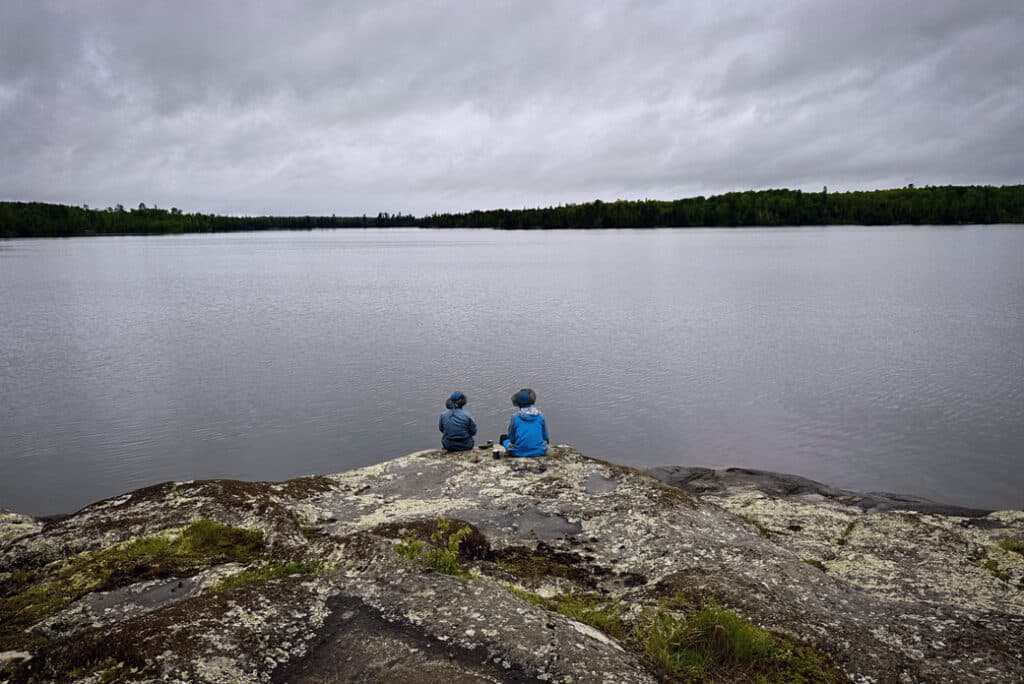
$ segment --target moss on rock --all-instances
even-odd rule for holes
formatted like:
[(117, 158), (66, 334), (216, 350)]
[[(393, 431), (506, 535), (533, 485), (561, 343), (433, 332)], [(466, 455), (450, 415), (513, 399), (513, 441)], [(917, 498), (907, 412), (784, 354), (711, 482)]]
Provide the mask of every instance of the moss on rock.
[(651, 661), (669, 676), (687, 682), (724, 682), (757, 681), (792, 684), (817, 683), (839, 683), (848, 679), (825, 654), (811, 647), (771, 633), (750, 623), (731, 611), (709, 601), (696, 611), (684, 616), (677, 616), (664, 609), (657, 609), (644, 614), (632, 636)]
[(1024, 555), (1024, 540), (1003, 539), (998, 542), (999, 547), (1006, 551)]
[(0, 598), (0, 650), (36, 649), (45, 642), (40, 636), (26, 630), (89, 593), (106, 591), (151, 578), (192, 575), (211, 565), (230, 562), (248, 562), (256, 558), (264, 546), (260, 534), (200, 518), (181, 530), (168, 531), (165, 535), (140, 538), (110, 548), (80, 553), (42, 568), (13, 573), (4, 584)]
[[(811, 486), (772, 492), (724, 487), (688, 494), (632, 469), (594, 461), (568, 447), (554, 446), (537, 469), (465, 453), (423, 452), (350, 472), (277, 484), (230, 481), (167, 483), (95, 504), (67, 518), (26, 526), (0, 548), (0, 606), (20, 624), (6, 633), (18, 656), (4, 655), (15, 682), (146, 678), (151, 681), (294, 681), (284, 672), (307, 672), (305, 682), (360, 673), (372, 681), (396, 681), (396, 658), (417, 675), (453, 655), (487, 666), (493, 680), (654, 682), (703, 677), (709, 681), (835, 681), (836, 666), (854, 681), (1004, 681), (1023, 677), (1024, 560), (1000, 541), (1022, 539), (1024, 513), (1006, 512), (967, 518), (859, 508), (854, 498), (826, 496)], [(473, 580), (422, 569), (423, 552), (445, 551), (444, 567), (472, 572)], [(351, 633), (368, 642), (357, 670), (349, 662)], [(749, 516), (774, 534), (769, 540), (732, 512)], [(417, 563), (400, 562), (403, 544)], [(192, 526), (194, 518), (222, 521), (218, 524)], [(1003, 582), (984, 566), (993, 559)]]

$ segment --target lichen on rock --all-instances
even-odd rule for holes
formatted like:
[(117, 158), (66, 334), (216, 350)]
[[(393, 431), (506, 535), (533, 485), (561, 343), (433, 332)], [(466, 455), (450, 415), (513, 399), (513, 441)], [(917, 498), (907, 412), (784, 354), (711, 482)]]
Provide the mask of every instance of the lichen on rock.
[[(802, 669), (799, 681), (836, 681), (836, 675), (863, 682), (1011, 681), (1024, 678), (1024, 557), (1004, 541), (1024, 538), (1024, 514), (940, 510), (905, 498), (878, 503), (796, 478), (766, 485), (756, 477), (656, 471), (652, 475), (587, 457), (561, 445), (539, 460), (487, 459), (477, 451), (453, 454), (427, 450), (358, 470), (276, 483), (218, 480), (160, 484), (94, 504), (67, 518), (44, 523), (19, 515), (0, 513), (1, 668), (9, 681), (122, 680), (199, 682), (466, 681), (653, 682), (691, 676), (664, 666), (684, 653), (672, 630), (702, 618), (727, 621), (773, 659)], [(244, 553), (226, 552), (184, 559), (170, 550), (197, 519), (259, 539)], [(720, 678), (771, 677), (763, 662), (713, 664)], [(656, 635), (669, 660), (653, 658), (649, 642)], [(444, 563), (424, 563), (433, 546), (444, 549)], [(662, 615), (662, 632), (651, 632), (652, 616)]]

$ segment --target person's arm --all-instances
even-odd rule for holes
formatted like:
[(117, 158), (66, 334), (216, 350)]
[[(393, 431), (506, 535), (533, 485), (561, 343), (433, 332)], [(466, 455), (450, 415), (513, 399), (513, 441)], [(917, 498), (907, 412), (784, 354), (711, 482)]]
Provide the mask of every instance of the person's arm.
[(444, 413), (442, 413), (439, 418), (438, 425), (439, 431), (443, 433), (444, 431)]
[(511, 419), (507, 430), (508, 436), (503, 445), (507, 450), (510, 445), (515, 443), (515, 438), (516, 426), (515, 415)]
[(546, 419), (541, 415), (541, 423), (543, 440), (545, 443), (549, 443), (549, 439), (547, 427), (546, 423)]
[(468, 432), (470, 436), (476, 435), (477, 431), (477, 427), (471, 415), (467, 411), (468, 425)]

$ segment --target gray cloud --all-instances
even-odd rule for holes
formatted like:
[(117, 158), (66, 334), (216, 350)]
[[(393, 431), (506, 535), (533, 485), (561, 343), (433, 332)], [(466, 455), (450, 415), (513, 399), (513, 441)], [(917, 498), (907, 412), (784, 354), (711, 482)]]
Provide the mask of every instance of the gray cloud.
[(1024, 181), (1024, 6), (1017, 0), (966, 3), (958, 0), (865, 0), (861, 2), (660, 2), (558, 3), (334, 2), (274, 3), (211, 1), (153, 3), (84, 1), (0, 3), (0, 198), (108, 205), (140, 203), (216, 212), (362, 214), (382, 210), (420, 213), (504, 206), (517, 207), (603, 199), (683, 196), (762, 187), (858, 189), (918, 183), (1016, 183)]

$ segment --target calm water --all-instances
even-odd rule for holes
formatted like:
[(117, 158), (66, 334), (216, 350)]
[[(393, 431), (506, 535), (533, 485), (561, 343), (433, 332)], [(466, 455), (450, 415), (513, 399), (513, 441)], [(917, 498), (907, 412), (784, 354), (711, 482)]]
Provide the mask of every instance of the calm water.
[(1024, 508), (1024, 229), (1010, 227), (900, 228), (566, 232), (366, 231), (0, 241), (0, 507), (38, 514), (70, 511), (100, 498), (162, 480), (217, 477), (275, 479), (360, 466), (438, 444), (437, 417), (450, 390), (464, 390), (484, 437), (496, 438), (507, 422), (513, 389), (535, 387), (556, 443), (571, 443), (589, 454), (626, 464), (733, 464), (796, 473), (844, 487), (912, 493), (963, 505)]

